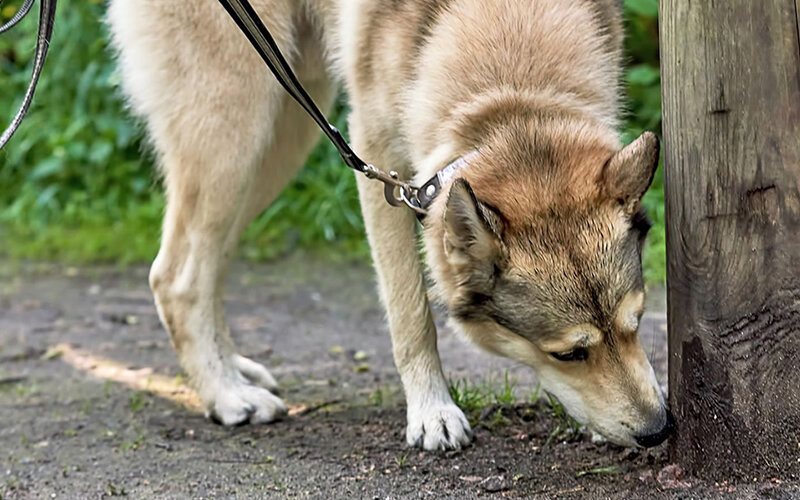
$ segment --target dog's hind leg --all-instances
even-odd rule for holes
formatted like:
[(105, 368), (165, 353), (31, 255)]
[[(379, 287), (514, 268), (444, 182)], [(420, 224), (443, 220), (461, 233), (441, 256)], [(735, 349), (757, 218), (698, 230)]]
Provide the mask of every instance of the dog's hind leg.
[[(382, 301), (386, 308), (392, 339), (395, 363), (401, 377), (407, 401), (407, 444), (430, 450), (458, 449), (469, 444), (471, 437), (470, 426), (461, 409), (453, 402), (442, 369), (437, 347), (436, 329), (428, 301), (416, 230), (417, 221), (412, 210), (389, 206), (384, 198), (383, 185), (358, 175), (358, 184), (363, 214), (378, 278)], [(390, 147), (374, 137), (368, 138), (362, 124), (368, 122), (360, 119), (353, 112), (350, 131), (357, 151), (363, 152), (365, 159), (383, 168), (401, 171), (404, 161), (392, 152)]]
[[(290, 107), (281, 89), (239, 31), (216, 2), (149, 2), (114, 0), (110, 18), (128, 92), (134, 109), (145, 117), (164, 170), (167, 200), (161, 247), (151, 269), (150, 280), (160, 318), (171, 337), (182, 367), (196, 388), (209, 416), (227, 425), (275, 420), (287, 412), (284, 403), (270, 391), (277, 384), (266, 368), (237, 354), (229, 333), (222, 304), (222, 287), (228, 264), (241, 232), (251, 219), (267, 206), (296, 172), (318, 137), (313, 125), (293, 103)], [(291, 54), (299, 53), (293, 0), (268, 0), (269, 18), (264, 16), (279, 43)], [(334, 88), (325, 76), (308, 84), (314, 96), (325, 104), (331, 102)]]

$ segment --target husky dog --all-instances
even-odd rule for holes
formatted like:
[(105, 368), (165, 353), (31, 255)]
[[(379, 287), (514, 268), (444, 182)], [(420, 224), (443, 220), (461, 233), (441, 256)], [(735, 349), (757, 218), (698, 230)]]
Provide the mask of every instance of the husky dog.
[[(458, 158), (465, 162), (433, 202), (423, 225), (423, 239), (435, 297), (448, 307), (452, 324), (478, 346), (535, 368), (544, 389), (556, 396), (579, 422), (616, 444), (648, 446), (662, 442), (672, 429), (671, 415), (636, 334), (645, 299), (640, 257), (648, 225), (640, 204), (657, 167), (658, 140), (648, 132), (623, 149), (617, 132), (623, 32), (619, 0), (251, 0), (310, 95), (324, 109), (330, 109), (341, 84), (351, 101), (350, 132), (355, 150), (370, 163), (421, 183)], [(109, 19), (131, 108), (145, 120), (163, 171), (168, 201), (161, 246), (149, 276), (159, 315), (209, 415), (225, 425), (272, 422), (286, 414), (286, 405), (273, 393), (277, 382), (263, 366), (237, 354), (226, 325), (222, 302), (222, 282), (242, 229), (271, 203), (302, 165), (320, 136), (315, 124), (291, 100), (217, 1), (111, 0)], [(471, 442), (470, 424), (451, 398), (438, 355), (414, 212), (385, 203), (382, 184), (359, 177), (360, 200), (407, 403), (407, 443), (428, 450), (461, 448)]]

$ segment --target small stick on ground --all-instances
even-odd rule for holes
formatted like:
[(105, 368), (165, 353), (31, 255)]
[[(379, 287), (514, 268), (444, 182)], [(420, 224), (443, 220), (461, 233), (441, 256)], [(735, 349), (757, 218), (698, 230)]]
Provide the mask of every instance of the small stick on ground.
[(24, 376), (17, 376), (15, 377), (0, 378), (0, 387), (7, 385), (11, 385), (19, 383), (24, 381), (28, 378)]
[(294, 407), (289, 410), (289, 416), (302, 416), (325, 408), (341, 402), (341, 399), (333, 399), (331, 400), (327, 400), (311, 406), (306, 405), (302, 405)]

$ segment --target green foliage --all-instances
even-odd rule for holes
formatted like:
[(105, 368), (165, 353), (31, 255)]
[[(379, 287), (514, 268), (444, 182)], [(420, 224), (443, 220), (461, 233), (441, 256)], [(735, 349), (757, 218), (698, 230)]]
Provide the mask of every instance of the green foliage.
[(654, 18), (658, 15), (658, 0), (625, 0), (624, 4), (628, 12), (645, 17)]
[[(106, 7), (97, 1), (62, 0), (59, 5), (51, 51), (31, 111), (14, 139), (0, 155), (0, 254), (17, 258), (55, 259), (72, 262), (107, 260), (119, 262), (148, 261), (155, 256), (164, 204), (153, 159), (143, 142), (143, 130), (126, 114), (119, 89), (120, 77), (114, 66), (102, 20)], [(295, 248), (332, 248), (359, 257), (367, 253), (353, 174), (342, 165), (332, 146), (324, 143), (314, 151), (300, 175), (264, 213), (245, 232), (242, 252), (248, 259), (266, 259)], [(0, 79), (0, 117), (12, 117), (27, 84), (36, 28), (34, 14), (13, 30), (0, 37), (0, 71), (11, 76)], [(11, 2), (0, 11), (0, 20), (10, 19), (20, 2)], [(340, 128), (345, 129), (345, 112), (341, 104), (332, 117)]]
[(491, 386), (478, 386), (471, 384), (467, 379), (460, 379), (455, 381), (450, 380), (449, 387), (450, 393), (454, 403), (466, 412), (471, 413), (478, 412), (494, 400)]
[(498, 404), (512, 404), (516, 402), (516, 397), (514, 391), (516, 385), (516, 381), (509, 378), (508, 370), (505, 370), (504, 375), (504, 381), (499, 393), (496, 394), (495, 398)]
[[(503, 413), (503, 406), (510, 406), (518, 403), (518, 399), (515, 393), (516, 380), (510, 379), (506, 369), (502, 384), (498, 386), (496, 382), (490, 379), (478, 384), (465, 379), (449, 380), (449, 390), (455, 404), (459, 406), (466, 414), (471, 424), (475, 426), (481, 423), (491, 428), (508, 422)], [(541, 387), (538, 383), (527, 403), (532, 405), (527, 411), (535, 414), (543, 411), (552, 418), (553, 426), (546, 442), (547, 446), (554, 440), (578, 436), (582, 426), (568, 414), (564, 406), (554, 397), (546, 392), (547, 401), (540, 400)], [(496, 408), (489, 406), (497, 404)]]
[[(81, 262), (102, 260), (119, 262), (148, 261), (155, 256), (164, 204), (152, 155), (148, 153), (142, 128), (126, 114), (119, 90), (120, 79), (108, 49), (107, 34), (102, 22), (105, 6), (101, 1), (60, 0), (51, 52), (31, 112), (10, 145), (0, 155), (0, 256)], [(364, 233), (353, 176), (342, 164), (332, 147), (323, 142), (312, 155), (303, 171), (267, 211), (244, 232), (242, 254), (249, 259), (267, 259), (296, 248), (335, 248), (349, 255), (365, 255)], [(628, 39), (626, 46), (629, 62), (626, 78), (629, 97), (624, 139), (631, 140), (644, 130), (659, 131), (661, 118), (658, 65), (657, 0), (625, 0)], [(36, 31), (35, 13), (0, 39), (0, 128), (13, 115), (29, 79)], [(660, 172), (644, 203), (655, 223), (645, 261), (645, 270), (649, 281), (664, 280), (663, 195)], [(0, 21), (9, 20), (22, 0), (3, 2)], [(345, 111), (340, 105), (332, 117), (343, 130)]]
[(147, 401), (143, 393), (139, 391), (137, 391), (130, 396), (129, 401), (130, 408), (133, 412), (137, 412), (143, 409), (147, 406)]
[[(627, 37), (626, 42), (626, 52), (629, 62), (626, 72), (626, 82), (628, 101), (628, 113), (623, 135), (626, 142), (632, 141), (645, 129), (661, 133), (661, 103), (657, 22), (658, 8), (658, 0), (625, 0)], [(666, 276), (666, 258), (664, 230), (663, 168), (659, 168), (651, 188), (643, 202), (653, 223), (653, 227), (650, 233), (644, 259), (644, 269), (647, 282), (663, 283)]]
[(456, 404), (466, 412), (474, 412), (482, 410), (486, 405), (493, 404), (510, 405), (517, 402), (517, 397), (515, 393), (516, 384), (516, 380), (509, 377), (508, 370), (505, 370), (502, 383), (499, 385), (493, 380), (489, 379), (480, 385), (476, 385), (465, 379), (453, 380), (449, 380), (449, 388), (451, 396)]
[[(62, 258), (66, 260), (101, 259), (130, 260), (150, 254), (157, 232), (163, 200), (154, 188), (152, 168), (140, 160), (142, 131), (126, 116), (117, 89), (119, 81), (106, 45), (106, 37), (100, 22), (104, 9), (101, 3), (67, 0), (59, 5), (51, 50), (32, 108), (12, 142), (0, 154), (0, 230), (7, 238), (0, 252), (17, 257)], [(0, 80), (0, 117), (13, 116), (30, 76), (29, 69), (35, 41), (37, 15), (32, 14), (12, 31), (0, 37), (0, 65), (7, 76)], [(4, 7), (0, 18), (5, 20), (13, 14), (17, 1)]]

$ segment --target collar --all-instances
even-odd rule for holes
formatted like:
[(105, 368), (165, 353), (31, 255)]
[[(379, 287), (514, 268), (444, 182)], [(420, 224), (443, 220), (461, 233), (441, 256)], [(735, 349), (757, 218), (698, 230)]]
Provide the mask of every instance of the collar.
[(479, 150), (474, 150), (464, 155), (459, 157), (440, 170), (431, 178), (418, 189), (417, 198), (419, 202), (419, 206), (422, 210), (427, 211), (434, 200), (441, 192), (444, 186), (465, 168), (479, 155)]

